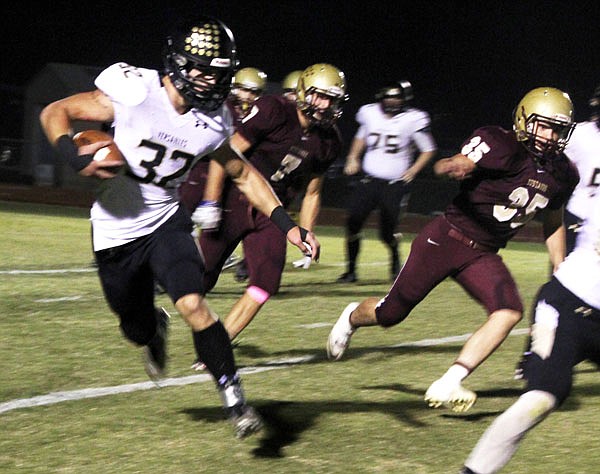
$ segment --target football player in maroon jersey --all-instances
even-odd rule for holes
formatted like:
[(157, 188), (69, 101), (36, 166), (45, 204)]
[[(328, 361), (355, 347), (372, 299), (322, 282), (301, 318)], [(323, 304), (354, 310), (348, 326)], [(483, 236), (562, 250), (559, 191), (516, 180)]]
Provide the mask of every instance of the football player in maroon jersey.
[[(233, 77), (231, 91), (225, 103), (232, 114), (235, 126), (240, 123), (253, 111), (253, 104), (266, 91), (267, 81), (267, 73), (255, 67), (244, 67), (236, 72)], [(210, 158), (206, 157), (195, 164), (188, 176), (185, 185), (180, 190), (184, 204), (191, 202), (197, 204), (203, 195), (204, 186), (209, 167)], [(218, 227), (221, 217), (221, 207), (207, 205), (202, 208), (204, 215), (203, 229), (208, 230)], [(244, 281), (247, 277), (247, 272), (244, 260), (232, 253), (224, 264), (223, 269), (235, 266), (236, 270), (235, 277), (237, 281)]]
[(351, 303), (344, 310), (329, 335), (327, 350), (329, 358), (339, 360), (348, 346), (353, 333), (361, 326), (375, 326), (390, 327), (403, 321), (417, 304), (424, 299), (431, 290), (448, 277), (452, 278), (487, 310), (487, 320), (468, 340), (447, 373), (431, 385), (424, 396), (430, 407), (446, 406), (457, 412), (467, 411), (476, 400), (476, 393), (461, 386), (461, 382), (495, 351), (522, 317), (523, 306), (515, 281), (497, 252), (539, 211), (544, 211), (544, 235), (552, 264), (555, 269), (565, 256), (565, 231), (562, 221), (563, 207), (579, 179), (577, 168), (562, 154), (574, 127), (572, 102), (567, 94), (554, 88), (540, 87), (527, 93), (515, 108), (513, 132), (494, 126), (479, 128), (463, 143), (460, 153), (435, 163), (434, 170), (437, 175), (461, 180), (460, 191), (443, 215), (432, 220), (414, 239), (409, 256), (388, 294), (383, 298), (371, 297), (360, 303)]
[[(284, 204), (288, 206), (297, 193), (304, 193), (300, 213), (300, 222), (304, 229), (313, 230), (320, 208), (321, 190), (325, 172), (340, 154), (342, 145), (340, 133), (335, 124), (342, 112), (342, 104), (347, 100), (345, 75), (332, 64), (318, 63), (305, 69), (298, 81), (296, 103), (292, 102), (279, 95), (264, 95), (254, 103), (252, 113), (237, 125), (236, 131), (230, 139), (231, 149), (243, 156), (267, 179)], [(247, 326), (270, 297), (278, 292), (286, 257), (286, 241), (268, 218), (251, 205), (248, 201), (230, 181), (225, 179), (222, 166), (212, 160), (203, 196), (188, 194), (184, 184), (181, 191), (184, 203), (193, 213), (192, 219), (204, 229), (199, 237), (199, 244), (205, 257), (206, 270), (203, 284), (208, 293), (215, 285), (224, 263), (241, 241), (244, 245), (245, 257), (249, 275), (248, 285), (242, 297), (236, 302), (223, 322), (232, 340)], [(225, 210), (217, 230), (209, 230), (204, 224), (207, 209), (210, 221), (214, 216), (214, 208)]]
[(294, 70), (285, 76), (281, 83), (282, 92), (282, 96), (293, 102), (297, 101), (296, 100), (296, 89), (299, 77), (300, 77), (303, 71), (301, 70)]
[[(282, 96), (294, 103), (296, 100), (296, 89), (298, 80), (303, 71), (301, 70), (295, 70), (285, 76), (281, 83), (282, 92)], [(249, 276), (245, 259), (243, 259), (236, 264), (236, 269), (234, 277), (236, 281), (243, 282), (247, 280)], [(304, 266), (306, 261), (304, 257), (294, 262), (294, 267)], [(227, 262), (223, 268), (227, 268)]]

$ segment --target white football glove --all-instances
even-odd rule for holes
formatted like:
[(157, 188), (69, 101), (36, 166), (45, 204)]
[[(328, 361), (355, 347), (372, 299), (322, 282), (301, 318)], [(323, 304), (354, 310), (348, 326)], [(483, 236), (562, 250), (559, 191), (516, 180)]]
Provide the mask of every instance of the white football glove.
[(304, 244), (307, 248), (308, 249), (305, 253), (304, 251), (304, 256), (300, 259), (293, 262), (293, 267), (296, 268), (300, 268), (307, 269), (310, 267), (312, 260), (312, 249), (308, 243), (304, 242)]
[(221, 220), (222, 209), (216, 201), (202, 201), (195, 210), (191, 217), (194, 224), (204, 230), (214, 230), (218, 228)]

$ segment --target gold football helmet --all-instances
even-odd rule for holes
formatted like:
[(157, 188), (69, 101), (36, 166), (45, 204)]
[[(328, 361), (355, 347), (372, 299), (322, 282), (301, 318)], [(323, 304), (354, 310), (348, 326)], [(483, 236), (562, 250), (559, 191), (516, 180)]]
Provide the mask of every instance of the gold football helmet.
[(254, 103), (263, 93), (266, 88), (267, 82), (267, 74), (257, 68), (251, 67), (245, 67), (236, 72), (232, 80), (232, 87), (230, 99), (232, 104), (241, 118), (244, 118), (250, 111)]
[(281, 84), (281, 86), (284, 92), (293, 91), (294, 93), (297, 86), (298, 80), (303, 71), (301, 70), (295, 70), (286, 75)]
[[(346, 81), (344, 73), (334, 66), (326, 63), (317, 63), (305, 69), (298, 79), (296, 90), (296, 102), (299, 109), (314, 123), (321, 126), (328, 127), (334, 124), (337, 119), (342, 115), (342, 105), (348, 98), (346, 91)], [(319, 96), (329, 99), (329, 105), (324, 109), (317, 104)]]
[[(575, 126), (573, 104), (567, 93), (552, 87), (540, 87), (530, 91), (522, 98), (514, 112), (513, 117), (514, 121), (513, 126), (517, 139), (522, 142), (529, 151), (539, 158), (551, 158), (561, 153), (565, 147)], [(551, 138), (546, 134), (542, 136), (543, 130), (552, 130)]]

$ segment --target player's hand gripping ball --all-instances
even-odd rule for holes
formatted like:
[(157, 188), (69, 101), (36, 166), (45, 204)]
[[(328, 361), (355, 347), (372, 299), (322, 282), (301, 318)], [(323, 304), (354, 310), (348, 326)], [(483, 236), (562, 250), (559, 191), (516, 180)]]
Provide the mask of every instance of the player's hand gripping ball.
[(73, 136), (73, 140), (76, 146), (79, 147), (102, 141), (111, 141), (110, 145), (103, 147), (96, 151), (93, 158), (96, 161), (103, 161), (107, 160), (114, 161), (118, 161), (120, 165), (104, 168), (108, 171), (116, 173), (124, 166), (125, 160), (121, 152), (115, 144), (111, 135), (103, 131), (91, 129), (79, 132)]

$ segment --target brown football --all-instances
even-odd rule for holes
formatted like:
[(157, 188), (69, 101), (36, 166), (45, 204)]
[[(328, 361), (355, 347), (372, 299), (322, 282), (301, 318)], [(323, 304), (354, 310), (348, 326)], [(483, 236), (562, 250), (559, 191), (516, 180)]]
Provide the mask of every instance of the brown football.
[(113, 141), (113, 137), (108, 133), (98, 130), (91, 129), (79, 132), (74, 135), (73, 140), (76, 146), (79, 147), (101, 141), (111, 141), (111, 144), (98, 150), (94, 156), (94, 160), (99, 161), (108, 159), (113, 160), (118, 160), (122, 165), (106, 168), (108, 171), (117, 172), (125, 163), (125, 159), (115, 143)]

